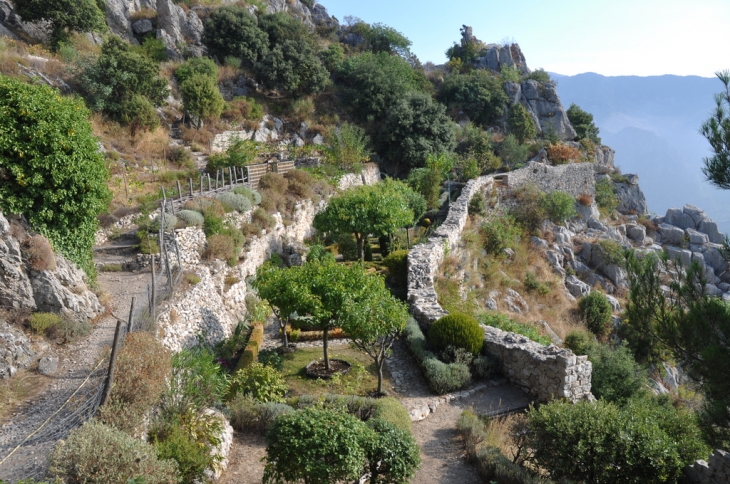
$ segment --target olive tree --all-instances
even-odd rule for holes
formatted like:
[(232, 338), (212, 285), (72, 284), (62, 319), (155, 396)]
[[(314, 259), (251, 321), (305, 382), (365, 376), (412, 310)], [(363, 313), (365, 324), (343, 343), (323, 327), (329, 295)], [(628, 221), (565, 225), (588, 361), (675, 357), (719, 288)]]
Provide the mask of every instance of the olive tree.
[(181, 83), (180, 90), (185, 111), (197, 118), (197, 127), (200, 127), (203, 119), (218, 117), (223, 110), (225, 103), (218, 88), (216, 79), (207, 75), (196, 73), (191, 76)]
[(97, 223), (96, 216), (106, 208), (109, 198), (109, 191), (106, 185), (108, 174), (97, 140), (93, 135), (89, 119), (90, 113), (78, 98), (62, 97), (57, 90), (41, 85), (31, 85), (0, 75), (0, 209), (5, 212), (25, 215), (32, 228), (48, 238), (54, 247), (89, 273), (93, 274), (92, 250)]

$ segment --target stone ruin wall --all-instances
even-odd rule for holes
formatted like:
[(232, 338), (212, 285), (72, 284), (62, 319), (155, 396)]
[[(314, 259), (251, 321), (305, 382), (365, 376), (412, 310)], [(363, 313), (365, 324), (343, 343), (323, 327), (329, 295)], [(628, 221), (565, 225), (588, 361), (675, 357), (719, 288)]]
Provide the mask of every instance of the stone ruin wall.
[(526, 167), (507, 173), (508, 184), (509, 188), (515, 188), (528, 184), (533, 184), (545, 192), (550, 192), (558, 190), (566, 192), (575, 197), (585, 194), (595, 197), (595, 168), (594, 163), (578, 163), (554, 166), (536, 162), (529, 162)]
[[(548, 401), (554, 398), (565, 398), (573, 402), (583, 399), (593, 400), (590, 388), (592, 366), (585, 356), (578, 357), (569, 350), (552, 345), (545, 347), (520, 335), (504, 332), (498, 329), (485, 327), (485, 344), (488, 352), (501, 359), (504, 376), (540, 401)], [(494, 182), (492, 176), (483, 176), (468, 182), (456, 202), (452, 204), (446, 220), (434, 233), (427, 243), (416, 245), (410, 252), (408, 258), (408, 300), (413, 316), (425, 329), (447, 313), (439, 304), (434, 285), (434, 278), (447, 252), (457, 248), (468, 217), (468, 204), (472, 197), (486, 187), (491, 187)], [(592, 165), (587, 165), (591, 170), (593, 176)]]

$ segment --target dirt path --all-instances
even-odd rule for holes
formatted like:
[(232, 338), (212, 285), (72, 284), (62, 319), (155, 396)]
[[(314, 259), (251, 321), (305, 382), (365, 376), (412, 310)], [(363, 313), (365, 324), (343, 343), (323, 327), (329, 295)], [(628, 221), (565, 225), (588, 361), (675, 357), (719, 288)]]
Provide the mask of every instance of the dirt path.
[[(38, 386), (29, 399), (17, 407), (11, 416), (0, 428), (0, 479), (14, 481), (23, 478), (43, 475), (46, 467), (45, 460), (56, 441), (65, 437), (68, 430), (85, 421), (92, 408), (94, 399), (99, 399), (102, 378), (91, 378), (68, 404), (63, 405), (85, 381), (112, 343), (117, 317), (127, 321), (132, 295), (141, 300), (146, 297), (148, 275), (141, 273), (117, 272), (100, 272), (98, 278), (98, 283), (102, 291), (109, 295), (108, 305), (112, 313), (104, 316), (95, 322), (89, 335), (81, 341), (63, 347), (51, 345), (49, 354), (58, 358), (58, 368), (52, 376), (39, 378)], [(95, 260), (107, 262), (121, 262), (129, 256), (125, 254), (111, 255), (100, 253)], [(16, 446), (39, 428), (39, 432), (26, 442), (10, 458), (5, 458)]]

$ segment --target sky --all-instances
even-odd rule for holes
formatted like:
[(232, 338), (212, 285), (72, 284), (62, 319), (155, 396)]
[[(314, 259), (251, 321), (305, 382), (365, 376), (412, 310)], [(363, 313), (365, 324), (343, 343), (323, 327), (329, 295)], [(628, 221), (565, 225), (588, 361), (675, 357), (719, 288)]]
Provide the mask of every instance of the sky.
[(444, 51), (460, 38), (459, 30), (463, 24), (472, 26), (474, 36), (487, 43), (498, 43), (507, 40), (519, 43), (530, 69), (540, 68), (563, 75), (593, 72), (608, 76), (630, 75), (647, 76), (668, 74), (713, 77), (716, 71), (730, 68), (730, 0), (447, 0), (321, 0), (322, 5), (343, 24), (346, 15), (358, 17), (368, 23), (383, 23), (397, 29), (413, 42), (411, 49), (423, 63), (431, 61), (438, 65), (446, 62)]

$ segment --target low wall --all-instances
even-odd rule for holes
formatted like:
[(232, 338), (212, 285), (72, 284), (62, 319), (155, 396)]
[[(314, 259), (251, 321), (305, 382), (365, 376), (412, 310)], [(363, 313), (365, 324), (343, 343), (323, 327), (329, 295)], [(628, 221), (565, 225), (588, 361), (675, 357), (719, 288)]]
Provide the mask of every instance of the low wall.
[(538, 400), (544, 402), (559, 398), (564, 398), (574, 402), (585, 399), (592, 400), (591, 387), (592, 366), (585, 356), (576, 356), (570, 350), (560, 348), (554, 345), (544, 346), (521, 335), (482, 325), (485, 331), (485, 352), (498, 358), (502, 363), (502, 372), (505, 377)]
[(583, 194), (587, 194), (593, 197), (595, 193), (595, 163), (577, 163), (553, 166), (535, 162), (531, 162), (527, 166), (507, 174), (509, 188), (515, 188), (530, 183), (535, 185), (545, 192), (550, 192), (558, 190), (566, 192), (575, 197)]
[(730, 482), (730, 453), (722, 450), (717, 450), (709, 457), (708, 461), (700, 460), (685, 469), (685, 472), (691, 481), (700, 484), (725, 484)]
[[(569, 350), (550, 345), (546, 347), (514, 333), (507, 333), (495, 328), (485, 327), (485, 343), (487, 351), (501, 360), (505, 376), (540, 401), (547, 401), (557, 398), (565, 398), (573, 402), (583, 399), (594, 400), (590, 391), (592, 366), (585, 356), (578, 357)], [(427, 243), (416, 245), (408, 254), (408, 291), (407, 295), (411, 313), (423, 328), (427, 329), (437, 320), (448, 313), (439, 304), (434, 285), (434, 278), (448, 251), (456, 249), (460, 242), (462, 233), (468, 218), (468, 203), (474, 195), (494, 183), (492, 176), (484, 176), (470, 181), (465, 185), (459, 198), (451, 206), (446, 220), (434, 233)], [(592, 165), (586, 164), (591, 170), (593, 176)]]

